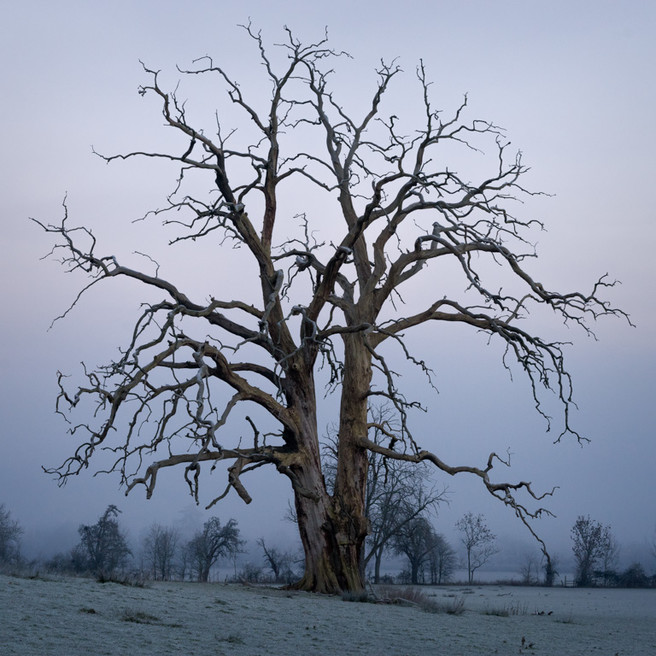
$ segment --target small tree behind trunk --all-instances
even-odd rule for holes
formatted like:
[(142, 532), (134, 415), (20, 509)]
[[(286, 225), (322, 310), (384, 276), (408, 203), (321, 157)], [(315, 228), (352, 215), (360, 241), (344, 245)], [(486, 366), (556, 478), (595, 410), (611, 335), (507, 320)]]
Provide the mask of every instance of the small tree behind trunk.
[(239, 530), (237, 526), (237, 522), (233, 519), (223, 526), (217, 517), (212, 517), (203, 525), (203, 530), (197, 533), (188, 544), (187, 548), (191, 559), (191, 566), (199, 582), (209, 582), (211, 571), (220, 558), (233, 556), (242, 551), (243, 542), (239, 537)]

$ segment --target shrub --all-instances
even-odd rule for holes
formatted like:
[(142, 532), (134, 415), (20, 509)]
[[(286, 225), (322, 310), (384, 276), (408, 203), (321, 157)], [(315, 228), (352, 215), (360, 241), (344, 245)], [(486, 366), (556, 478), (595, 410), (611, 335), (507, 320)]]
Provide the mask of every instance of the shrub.
[(640, 588), (649, 587), (650, 581), (641, 564), (637, 563), (634, 563), (621, 574), (619, 576), (619, 585), (628, 588)]
[[(431, 599), (422, 591), (415, 587), (409, 586), (400, 588), (396, 588), (391, 586), (384, 586), (379, 589), (380, 598), (387, 603), (411, 605), (416, 606), (427, 612), (437, 613), (443, 610), (435, 600)], [(445, 609), (447, 613), (450, 609)]]
[(372, 599), (366, 591), (362, 590), (363, 591), (346, 591), (342, 593), (342, 600), (349, 602), (357, 602), (364, 603), (372, 601)]

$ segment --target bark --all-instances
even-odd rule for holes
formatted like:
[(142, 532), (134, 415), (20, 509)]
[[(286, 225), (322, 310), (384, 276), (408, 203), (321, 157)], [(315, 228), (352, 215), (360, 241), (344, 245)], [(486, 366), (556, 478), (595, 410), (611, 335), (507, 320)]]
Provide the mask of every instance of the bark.
[(364, 509), (368, 459), (368, 451), (360, 445), (360, 437), (367, 434), (367, 395), (371, 378), (371, 360), (361, 335), (350, 335), (345, 341), (345, 370), (341, 404), (337, 473), (332, 498), (327, 491), (320, 459), (313, 380), (308, 374), (305, 384), (293, 386), (295, 391), (304, 390), (303, 398), (296, 403), (303, 417), (301, 437), (302, 449), (296, 457), (297, 462), (291, 469), (299, 531), (305, 554), (305, 574), (295, 587), (326, 593), (336, 593), (342, 590), (361, 590), (364, 586), (362, 562), (364, 542), (368, 527)]
[[(303, 577), (294, 587), (300, 589), (332, 594), (345, 590), (359, 590), (364, 587), (360, 569), (360, 559), (362, 539), (358, 540), (358, 536), (354, 534), (352, 522), (344, 521), (348, 514), (356, 514), (359, 509), (356, 504), (349, 507), (348, 500), (341, 500), (337, 511), (333, 500), (326, 491), (321, 470), (314, 461), (309, 460), (296, 468), (296, 479), (294, 485), (295, 505), (299, 531), (305, 555), (305, 567)], [(308, 494), (311, 489), (317, 490), (317, 494)]]
[(367, 405), (371, 374), (371, 358), (362, 334), (345, 335), (344, 375), (342, 387), (336, 476), (334, 493), (336, 534), (343, 562), (347, 565), (350, 584), (348, 589), (360, 590), (363, 586), (362, 563), (364, 541), (368, 532), (368, 522), (365, 512), (365, 502), (368, 464), (368, 450), (362, 446), (362, 440), (367, 434)]

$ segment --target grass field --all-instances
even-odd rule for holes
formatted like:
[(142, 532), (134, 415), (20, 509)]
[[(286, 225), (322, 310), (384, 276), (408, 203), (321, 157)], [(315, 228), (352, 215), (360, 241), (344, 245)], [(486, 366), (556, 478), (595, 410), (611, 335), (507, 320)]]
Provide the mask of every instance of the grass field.
[[(21, 578), (0, 576), (0, 654), (7, 655), (69, 656), (124, 655), (256, 655), (287, 656), (363, 654), (383, 656), (496, 654), (644, 656), (656, 655), (656, 590), (585, 589), (502, 586), (464, 586), (422, 587), (413, 604), (348, 603), (341, 598), (238, 585), (180, 583), (155, 583), (143, 588), (78, 578)], [(378, 596), (395, 597), (397, 589), (378, 590)]]

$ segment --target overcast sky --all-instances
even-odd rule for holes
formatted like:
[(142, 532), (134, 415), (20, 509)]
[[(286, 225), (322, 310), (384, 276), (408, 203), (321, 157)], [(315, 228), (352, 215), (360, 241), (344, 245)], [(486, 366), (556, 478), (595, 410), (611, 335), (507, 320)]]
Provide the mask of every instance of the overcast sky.
[[(74, 312), (48, 330), (52, 320), (66, 309), (85, 280), (66, 275), (53, 261), (40, 261), (52, 245), (27, 217), (57, 222), (66, 192), (72, 221), (92, 225), (108, 248), (134, 249), (130, 239), (149, 239), (157, 224), (135, 228), (129, 222), (160, 203), (171, 186), (171, 176), (159, 177), (160, 168), (108, 167), (91, 153), (91, 145), (105, 152), (126, 151), (166, 139), (156, 105), (139, 97), (137, 87), (146, 80), (138, 60), (176, 80), (175, 68), (207, 53), (246, 84), (258, 84), (252, 46), (236, 26), (251, 18), (268, 42), (280, 41), (286, 24), (302, 39), (318, 39), (327, 25), (333, 47), (351, 52), (355, 62), (340, 69), (341, 83), (357, 100), (362, 89), (373, 89), (378, 59), (397, 57), (407, 76), (398, 85), (412, 84), (415, 64), (423, 58), (439, 102), (453, 109), (467, 92), (472, 113), (504, 126), (514, 147), (523, 151), (531, 188), (552, 194), (526, 200), (525, 212), (543, 219), (549, 231), (535, 235), (541, 257), (534, 267), (546, 284), (585, 291), (605, 271), (623, 282), (607, 296), (630, 314), (636, 329), (618, 320), (598, 324), (598, 342), (571, 328), (569, 362), (575, 380), (576, 426), (593, 441), (583, 449), (571, 440), (557, 445), (533, 409), (522, 379), (510, 382), (494, 349), (458, 340), (433, 346), (439, 395), (429, 398), (430, 413), (414, 418), (415, 434), (449, 462), (483, 463), (491, 450), (513, 451), (511, 477), (560, 488), (549, 504), (558, 518), (543, 520), (537, 528), (562, 553), (568, 548), (568, 532), (577, 515), (586, 514), (611, 525), (627, 552), (652, 540), (656, 523), (654, 472), (656, 468), (654, 375), (655, 355), (656, 224), (653, 197), (656, 156), (656, 38), (656, 4), (649, 1), (412, 1), (255, 2), (83, 1), (3, 2), (1, 34), (0, 173), (3, 190), (0, 277), (4, 287), (0, 328), (0, 498), (26, 529), (25, 546), (38, 544), (42, 553), (72, 546), (78, 523), (95, 521), (109, 502), (119, 505), (132, 538), (138, 539), (151, 521), (195, 527), (211, 514), (194, 506), (175, 474), (147, 502), (139, 489), (125, 500), (114, 477), (82, 475), (61, 490), (40, 468), (56, 465), (75, 448), (63, 422), (53, 414), (57, 370), (77, 375), (80, 361), (103, 363), (126, 339), (139, 297), (130, 288), (97, 288)], [(268, 474), (252, 485), (255, 501), (249, 508), (233, 498), (211, 511), (225, 519), (235, 516), (249, 539), (262, 535), (274, 541), (293, 535), (293, 527), (281, 521), (289, 496), (286, 480)], [(528, 541), (520, 526), (472, 480), (439, 480), (451, 488), (451, 506), (441, 508), (436, 528), (451, 537), (454, 523), (467, 510), (485, 513), (493, 530), (508, 540)]]

